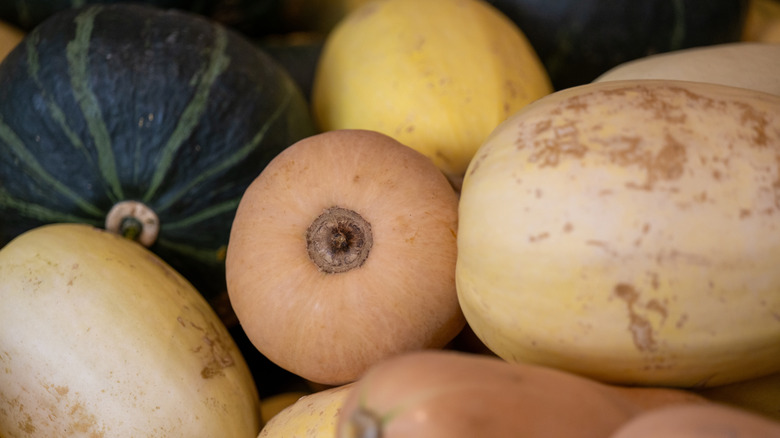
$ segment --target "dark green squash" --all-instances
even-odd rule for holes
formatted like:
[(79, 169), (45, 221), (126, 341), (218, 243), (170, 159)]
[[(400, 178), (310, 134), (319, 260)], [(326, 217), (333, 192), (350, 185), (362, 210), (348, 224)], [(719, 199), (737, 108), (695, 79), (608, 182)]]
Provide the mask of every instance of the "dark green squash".
[(652, 54), (699, 46), (739, 41), (745, 21), (749, 0), (516, 0), (486, 0), (511, 19), (519, 26), (536, 50), (549, 73), (555, 88), (560, 89), (587, 83), (618, 64)]
[[(30, 30), (52, 15), (62, 10), (78, 8), (91, 4), (103, 4), (120, 3), (128, 0), (8, 0), (0, 2), (0, 20), (11, 23), (24, 30)], [(147, 4), (162, 8), (173, 8), (190, 11), (201, 12), (207, 7), (206, 2), (215, 0), (131, 0), (135, 3)]]
[[(147, 245), (188, 279), (209, 299), (225, 291), (224, 256), (234, 212), (246, 187), (275, 155), (291, 144), (315, 132), (304, 96), (284, 68), (239, 34), (201, 16), (143, 5), (118, 4), (91, 6), (59, 12), (33, 30), (0, 66), (0, 246), (28, 229), (50, 222), (79, 222), (105, 227), (109, 210), (123, 201), (139, 201), (156, 215), (160, 233)], [(140, 221), (117, 219), (110, 223), (130, 225), (122, 234), (147, 239), (149, 228), (137, 229), (144, 224), (143, 214)]]

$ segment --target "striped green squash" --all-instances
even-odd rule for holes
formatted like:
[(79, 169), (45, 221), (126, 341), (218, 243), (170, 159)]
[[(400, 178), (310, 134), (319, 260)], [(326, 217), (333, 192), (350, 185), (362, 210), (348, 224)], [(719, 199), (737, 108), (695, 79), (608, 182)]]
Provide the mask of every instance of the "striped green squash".
[[(52, 15), (63, 10), (79, 8), (92, 4), (107, 4), (120, 2), (123, 0), (2, 0), (0, 4), (0, 19), (13, 24), (24, 30), (30, 30)], [(205, 2), (214, 0), (132, 0), (136, 3), (142, 3), (163, 8), (175, 8), (200, 12), (205, 6)]]
[[(108, 228), (141, 241), (191, 281), (209, 299), (224, 291), (224, 256), (233, 217), (243, 191), (275, 155), (294, 142), (315, 132), (304, 96), (286, 71), (249, 41), (221, 25), (193, 14), (143, 5), (96, 5), (60, 12), (33, 30), (0, 66), (0, 247), (25, 230), (50, 222), (78, 222)], [(108, 215), (119, 204), (125, 211), (117, 217)]]

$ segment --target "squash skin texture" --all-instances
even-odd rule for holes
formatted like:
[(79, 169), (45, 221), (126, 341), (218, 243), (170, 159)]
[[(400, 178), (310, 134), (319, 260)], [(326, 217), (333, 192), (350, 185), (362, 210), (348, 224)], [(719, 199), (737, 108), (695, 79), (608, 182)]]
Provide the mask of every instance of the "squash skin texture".
[(512, 22), (483, 1), (463, 0), (388, 0), (369, 3), (351, 12), (328, 36), (314, 77), (312, 104), (315, 119), (321, 131), (337, 129), (367, 129), (381, 132), (426, 155), (458, 186), (473, 154), (488, 134), (505, 118), (530, 102), (552, 91), (549, 79), (534, 51), (521, 32)]
[(184, 278), (146, 248), (114, 234), (82, 224), (53, 224), (30, 230), (5, 246), (0, 252), (0, 369), (0, 435), (8, 437), (45, 436), (147, 436), (151, 437), (220, 436), (255, 438), (260, 428), (260, 406), (257, 390), (245, 361), (229, 333), (205, 300)]
[(328, 388), (303, 396), (293, 403), (285, 408), (269, 419), (259, 434), (258, 438), (293, 437), (335, 437), (337, 421), (342, 407), (354, 383), (347, 384)]
[[(509, 363), (497, 357), (443, 350), (412, 352), (390, 358), (373, 366), (355, 384), (343, 405), (337, 427), (340, 438), (379, 436), (386, 438), (405, 437), (443, 438), (448, 437), (512, 437), (535, 438), (560, 437), (596, 438), (605, 437), (636, 416), (648, 411), (670, 405), (708, 403), (701, 398), (684, 391), (658, 388), (625, 388), (613, 386), (555, 369), (525, 364)], [(354, 425), (365, 424), (366, 415), (377, 422), (368, 427), (380, 430), (378, 435), (355, 433)]]
[[(278, 155), (248, 188), (234, 218), (226, 261), (228, 294), (234, 310), (247, 336), (262, 354), (281, 367), (308, 380), (327, 385), (340, 385), (355, 380), (368, 366), (385, 357), (407, 350), (442, 347), (456, 336), (465, 324), (455, 290), (457, 195), (440, 171), (425, 156), (381, 133), (361, 130), (341, 130), (322, 133), (297, 142)], [(310, 224), (325, 210), (335, 206), (355, 211), (371, 224), (373, 245), (364, 264), (347, 272), (325, 273), (308, 257), (306, 235)]]
[(470, 327), (493, 352), (509, 361), (539, 363), (615, 383), (693, 387), (715, 386), (776, 372), (780, 367), (780, 290), (777, 182), (780, 178), (780, 97), (721, 85), (676, 81), (646, 80), (595, 83), (560, 91), (526, 107), (495, 130), (472, 161), (464, 182), (459, 209), (457, 284), (460, 302)]
[(780, 71), (780, 44), (749, 42), (736, 42), (732, 43), (693, 48), (652, 55), (624, 63), (613, 68), (596, 78), (595, 82), (617, 80), (656, 79), (693, 81), (720, 84), (730, 86), (746, 88), (773, 94), (780, 95), (780, 76), (776, 72)]
[(155, 211), (160, 221), (160, 234), (151, 248), (209, 299), (224, 292), (224, 259), (231, 221), (243, 191), (272, 157), (294, 142), (315, 132), (305, 99), (290, 77), (274, 61), (237, 33), (194, 14), (130, 4), (100, 5), (60, 12), (35, 29), (0, 66), (0, 246), (27, 229), (53, 222), (78, 222), (102, 227), (113, 204), (127, 200), (139, 201)]

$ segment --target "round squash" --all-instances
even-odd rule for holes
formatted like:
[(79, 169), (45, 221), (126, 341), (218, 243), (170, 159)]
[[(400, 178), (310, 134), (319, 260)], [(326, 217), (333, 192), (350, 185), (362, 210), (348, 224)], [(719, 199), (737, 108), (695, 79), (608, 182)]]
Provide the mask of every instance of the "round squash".
[(7, 23), (0, 21), (0, 62), (16, 47), (23, 38), (25, 34), (21, 29)]
[(128, 437), (139, 436), (205, 436), (256, 437), (261, 425), (258, 392), (246, 363), (224, 325), (201, 295), (175, 270), (140, 244), (84, 224), (52, 224), (29, 230), (0, 249), (0, 389), (0, 437), (107, 436)]
[(752, 89), (780, 96), (780, 44), (739, 42), (703, 47), (691, 48), (653, 55), (624, 63), (613, 68), (596, 78), (595, 82), (642, 79), (670, 79), (712, 83)]
[(486, 0), (492, 5), (505, 14), (522, 29), (537, 52), (556, 90), (589, 83), (602, 73), (622, 63), (649, 55), (688, 48), (740, 41), (750, 0), (644, 0), (640, 2), (633, 0), (559, 0), (551, 1), (529, 0)]
[(472, 161), (464, 182), (459, 209), (457, 284), (460, 302), (469, 325), (490, 349), (509, 361), (545, 364), (614, 383), (680, 386), (715, 386), (780, 371), (780, 269), (780, 228), (776, 225), (780, 207), (780, 97), (747, 89), (684, 81), (638, 80), (593, 83), (556, 92), (526, 107), (495, 130)]
[(694, 405), (690, 404), (670, 406), (648, 412), (634, 418), (625, 424), (608, 438), (708, 438), (723, 437), (746, 438), (774, 438), (780, 436), (780, 423), (759, 415), (727, 406), (712, 403)]
[(549, 79), (534, 51), (520, 30), (509, 20), (483, 1), (467, 0), (384, 0), (369, 3), (351, 12), (328, 36), (315, 73), (312, 100), (315, 119), (321, 130), (346, 129), (366, 129), (381, 132), (426, 155), (459, 187), (465, 169), (479, 145), (500, 122), (523, 106), (551, 91)]
[(230, 225), (242, 193), (270, 159), (290, 144), (315, 132), (306, 101), (288, 74), (253, 44), (232, 31), (196, 15), (140, 5), (118, 4), (93, 6), (60, 12), (28, 34), (21, 44), (0, 66), (0, 246), (24, 231), (51, 222), (76, 222), (99, 226), (139, 240), (185, 276), (201, 293), (210, 298), (224, 291), (224, 260)]
[(246, 334), (260, 352), (276, 364), (310, 381), (337, 386), (354, 380), (370, 365), (385, 357), (407, 350), (442, 347), (455, 337), (465, 324), (455, 291), (457, 195), (441, 172), (425, 156), (385, 135), (373, 131), (339, 130), (318, 134), (295, 143), (273, 159), (243, 195), (234, 220), (227, 252), (226, 269), (228, 293), (234, 310)]
[(336, 427), (340, 411), (354, 383), (347, 384), (333, 387), (302, 396), (269, 419), (259, 434), (257, 438), (332, 437), (336, 437)]
[(526, 364), (512, 364), (495, 357), (446, 351), (407, 352), (374, 365), (354, 385), (343, 404), (337, 427), (340, 438), (399, 437), (451, 438), (496, 437), (550, 438), (555, 437), (604, 438), (636, 416), (648, 411), (675, 404), (706, 403), (703, 399), (685, 391), (659, 388), (627, 388), (612, 386), (559, 370)]

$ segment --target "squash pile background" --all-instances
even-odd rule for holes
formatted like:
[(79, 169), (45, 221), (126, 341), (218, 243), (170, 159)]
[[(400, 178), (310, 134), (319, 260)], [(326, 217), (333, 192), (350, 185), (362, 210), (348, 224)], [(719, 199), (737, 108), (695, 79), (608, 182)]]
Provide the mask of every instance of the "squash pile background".
[[(550, 2), (569, 9), (568, 21), (557, 22), (559, 29), (552, 29), (542, 18), (553, 20), (553, 11), (535, 11), (540, 16), (523, 15), (522, 1), (488, 1), (514, 21), (526, 34), (542, 60), (556, 91), (587, 83), (621, 63), (656, 53), (712, 44), (745, 41), (780, 44), (780, 2), (773, 0), (752, 0), (747, 2), (701, 1), (716, 9), (722, 4), (724, 16), (713, 13), (713, 21), (698, 22), (688, 27), (688, 38), (674, 43), (649, 43), (640, 39), (621, 41), (619, 34), (601, 35), (607, 40), (599, 40), (593, 29), (613, 20), (626, 20), (624, 16), (589, 9), (595, 16), (584, 30), (571, 22), (577, 9), (594, 2)], [(254, 44), (256, 48), (272, 56), (294, 81), (306, 98), (310, 99), (316, 76), (316, 67), (329, 34), (341, 20), (371, 0), (237, 0), (171, 1), (151, 0), (144, 3), (166, 8), (176, 8), (194, 12), (240, 33)], [(284, 397), (289, 394), (313, 394), (330, 388), (303, 379), (273, 364), (260, 354), (247, 339), (233, 313), (224, 290), (200, 290), (225, 323), (242, 352), (253, 374), (261, 400), (269, 402), (263, 416), (266, 421), (283, 408), (292, 404), (297, 398)], [(20, 35), (28, 32), (50, 15), (68, 7), (69, 2), (28, 1), (24, 2), (4, 2), (0, 7), (0, 60), (6, 44), (13, 45)], [(447, 348), (480, 354), (493, 354), (468, 328)], [(702, 392), (715, 398), (725, 398), (749, 406), (756, 401), (748, 399), (737, 400), (727, 391), (714, 388)], [(780, 388), (779, 380), (771, 376), (756, 385)], [(572, 47), (574, 43), (588, 44), (587, 31), (594, 32), (593, 46), (585, 48)], [(769, 401), (779, 407), (773, 412), (780, 421), (780, 390), (776, 390), (776, 398)], [(620, 44), (625, 51), (621, 52), (609, 44)], [(565, 56), (557, 51), (568, 46)], [(663, 17), (649, 24), (665, 22)], [(605, 51), (613, 50), (612, 57), (608, 57)], [(543, 41), (544, 35), (556, 35), (547, 39)], [(5, 218), (0, 218), (0, 229)], [(629, 0), (626, 5), (637, 4)], [(272, 407), (272, 403), (284, 399)]]

